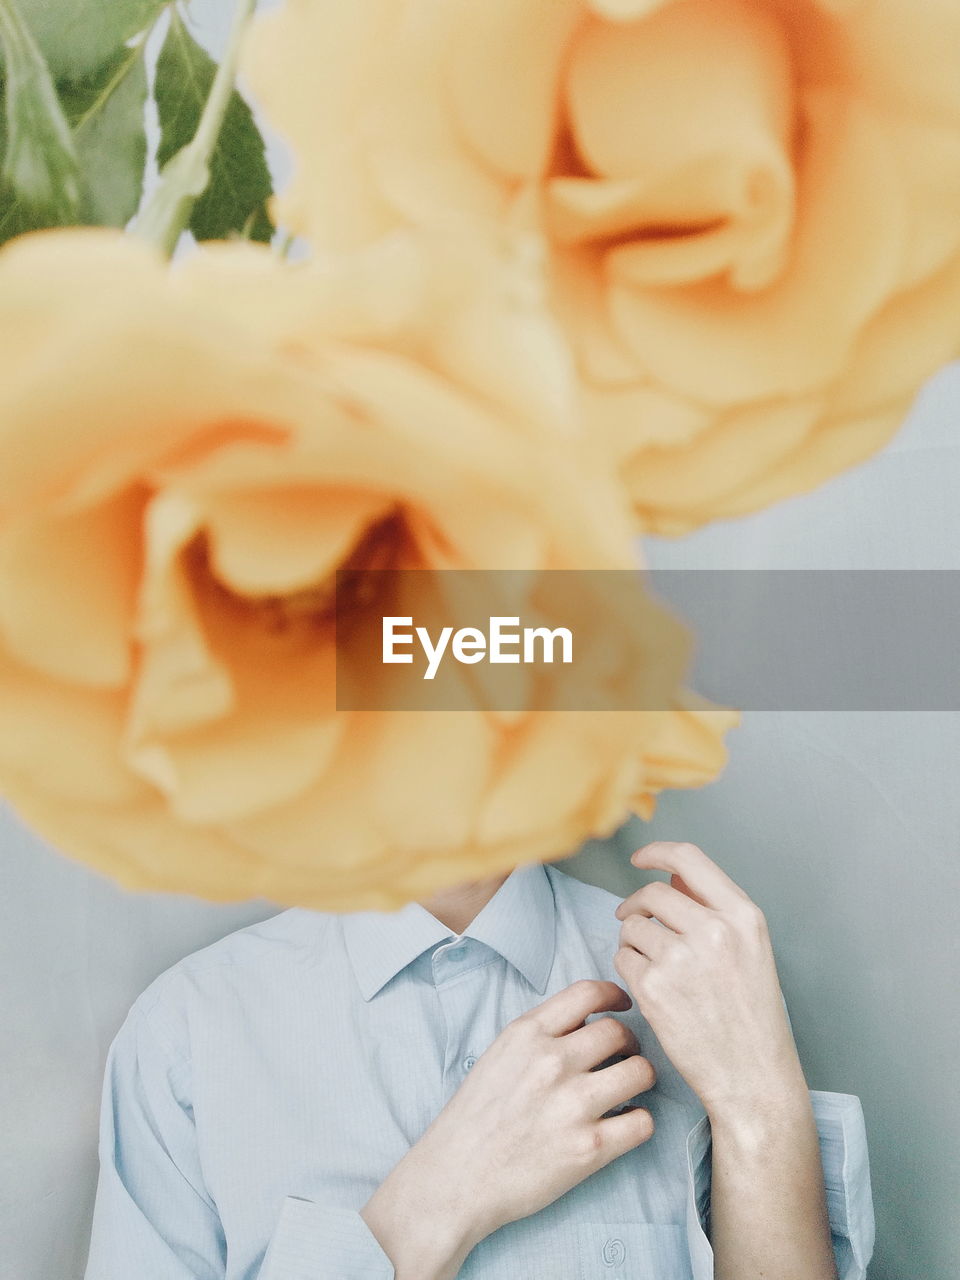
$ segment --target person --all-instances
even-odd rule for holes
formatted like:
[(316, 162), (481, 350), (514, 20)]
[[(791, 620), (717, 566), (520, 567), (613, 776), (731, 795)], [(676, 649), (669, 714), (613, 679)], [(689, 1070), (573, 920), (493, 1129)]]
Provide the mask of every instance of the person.
[(863, 1110), (854, 1096), (808, 1090), (782, 998), (768, 932), (760, 909), (705, 853), (691, 845), (656, 842), (633, 855), (635, 866), (668, 872), (623, 900), (549, 866), (533, 865), (444, 892), (394, 913), (325, 914), (296, 908), (232, 934), (171, 967), (138, 998), (109, 1051), (103, 1090), (99, 1176), (86, 1280), (498, 1280), (612, 1277), (625, 1280), (863, 1280), (874, 1240)]

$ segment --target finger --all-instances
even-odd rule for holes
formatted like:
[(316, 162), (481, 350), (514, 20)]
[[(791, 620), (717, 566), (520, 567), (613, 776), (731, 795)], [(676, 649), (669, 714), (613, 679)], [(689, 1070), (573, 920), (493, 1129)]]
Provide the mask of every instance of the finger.
[(535, 1022), (548, 1034), (556, 1036), (564, 1035), (582, 1026), (588, 1016), (593, 1013), (616, 1011), (624, 1012), (631, 1007), (632, 1002), (628, 994), (615, 983), (602, 980), (582, 979), (555, 994), (524, 1016)]
[(588, 1023), (584, 1026), (571, 1032), (566, 1036), (565, 1041), (571, 1064), (577, 1071), (587, 1071), (617, 1054), (629, 1054), (638, 1052), (639, 1046), (635, 1034), (624, 1023), (613, 1017), (604, 1017)]
[(653, 1136), (655, 1125), (650, 1112), (644, 1108), (636, 1108), (608, 1118), (603, 1118), (598, 1121), (596, 1131), (600, 1138), (600, 1148), (602, 1155), (601, 1167), (645, 1142)]
[(654, 961), (662, 960), (672, 941), (676, 942), (676, 936), (672, 930), (665, 928), (655, 920), (640, 914), (631, 914), (623, 923), (620, 930), (620, 946), (631, 947), (636, 951)]
[(621, 947), (614, 956), (614, 967), (620, 976), (631, 989), (637, 990), (638, 986), (653, 962), (647, 957), (639, 953), (631, 947)]
[(659, 919), (664, 925), (678, 933), (691, 932), (700, 925), (708, 914), (708, 909), (663, 881), (652, 881), (623, 901), (615, 911), (615, 915), (622, 920), (633, 914)]
[(747, 894), (698, 847), (690, 843), (660, 841), (649, 844), (636, 851), (631, 858), (633, 865), (641, 869), (662, 870), (680, 876), (692, 892), (706, 905), (719, 909), (748, 898)]
[(646, 1058), (634, 1053), (598, 1071), (587, 1072), (582, 1078), (579, 1087), (583, 1089), (591, 1117), (598, 1118), (611, 1110), (622, 1106), (635, 1096), (652, 1088), (656, 1081), (656, 1073), (651, 1063)]
[(709, 906), (706, 902), (686, 884), (682, 877), (676, 874), (671, 874), (670, 881), (671, 886), (702, 905)]

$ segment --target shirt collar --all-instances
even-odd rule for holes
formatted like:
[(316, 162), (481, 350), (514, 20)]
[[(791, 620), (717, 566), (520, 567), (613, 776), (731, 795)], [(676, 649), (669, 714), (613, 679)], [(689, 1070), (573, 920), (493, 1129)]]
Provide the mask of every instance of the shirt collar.
[[(462, 934), (492, 948), (519, 971), (540, 994), (544, 992), (553, 963), (556, 937), (555, 905), (552, 887), (545, 868), (540, 863), (516, 868)], [(391, 980), (424, 952), (456, 935), (421, 905), (412, 902), (397, 912), (356, 912), (341, 917), (345, 946), (363, 996), (368, 1002)]]

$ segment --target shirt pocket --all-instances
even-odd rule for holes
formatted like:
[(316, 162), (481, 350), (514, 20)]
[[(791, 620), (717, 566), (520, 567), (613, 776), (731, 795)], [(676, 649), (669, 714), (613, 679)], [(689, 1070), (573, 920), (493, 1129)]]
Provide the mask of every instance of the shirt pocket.
[(685, 1229), (682, 1225), (658, 1223), (609, 1223), (588, 1222), (577, 1225), (580, 1280), (692, 1280), (692, 1276)]

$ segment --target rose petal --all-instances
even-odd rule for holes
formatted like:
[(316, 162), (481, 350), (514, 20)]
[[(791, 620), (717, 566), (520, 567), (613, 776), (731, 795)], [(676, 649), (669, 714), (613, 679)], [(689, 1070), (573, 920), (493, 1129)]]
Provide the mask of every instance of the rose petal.
[(825, 416), (818, 421), (795, 451), (788, 454), (770, 469), (731, 491), (716, 502), (717, 510), (724, 516), (735, 517), (756, 508), (758, 493), (764, 501), (769, 493), (771, 501), (813, 488), (838, 471), (864, 459), (884, 446), (892, 437), (902, 422), (913, 399), (912, 393), (879, 408), (863, 411), (846, 420)]
[[(579, 152), (596, 174), (624, 181), (666, 172), (692, 158), (715, 150), (739, 160), (744, 155), (781, 152), (792, 123), (793, 102), (788, 50), (777, 22), (743, 0), (686, 0), (667, 6), (653, 18), (624, 27), (588, 22), (573, 47), (567, 85), (570, 120)], [(706, 42), (712, 47), (709, 61), (697, 56)], [(699, 221), (704, 210), (696, 209), (693, 216)]]
[(723, 767), (728, 756), (723, 737), (727, 731), (738, 726), (741, 721), (740, 713), (718, 708), (692, 694), (685, 693), (679, 700), (673, 713), (659, 719), (651, 736), (648, 750), (645, 755), (646, 771), (642, 796), (644, 800), (666, 787), (681, 785), (692, 788), (701, 786), (710, 781)]
[(147, 509), (145, 528), (145, 564), (137, 610), (136, 635), (142, 649), (135, 680), (127, 735), (132, 754), (152, 735), (181, 732), (222, 718), (234, 705), (234, 686), (228, 666), (213, 653), (203, 625), (182, 553), (201, 529), (201, 512), (197, 505), (175, 491), (168, 491), (155, 497)]
[[(236, 711), (221, 721), (178, 737), (146, 738), (128, 752), (136, 771), (149, 780), (167, 797), (172, 812), (188, 823), (218, 823), (232, 821), (297, 797), (323, 773), (338, 745), (343, 726), (330, 712), (323, 713), (323, 701), (314, 687), (317, 676), (306, 661), (289, 665), (280, 678), (264, 679), (260, 671), (233, 672), (238, 686)], [(326, 656), (312, 665), (327, 666)]]
[[(461, 395), (439, 380), (426, 377), (407, 363), (377, 352), (340, 352), (332, 376), (339, 393), (347, 397), (367, 419), (379, 423), (377, 457), (371, 458), (367, 440), (354, 434), (341, 440), (339, 453), (357, 475), (372, 474), (417, 508), (429, 510), (434, 525), (445, 532), (462, 566), (491, 568), (534, 567), (540, 563), (534, 549), (541, 540), (539, 525), (529, 517), (530, 493), (522, 477), (538, 456), (536, 442), (506, 428), (502, 416)], [(342, 476), (347, 467), (332, 461), (332, 475)]]
[(135, 488), (100, 507), (57, 518), (38, 518), (13, 528), (0, 541), (0, 634), (12, 655), (37, 670), (59, 679), (92, 686), (120, 687), (129, 676), (134, 607), (139, 571), (140, 526), (145, 500), (143, 492)]
[(392, 510), (396, 503), (382, 494), (332, 487), (324, 489), (306, 488), (274, 488), (267, 492), (248, 490), (212, 496), (205, 504), (204, 523), (210, 537), (211, 565), (218, 579), (242, 595), (287, 594), (313, 585), (332, 575), (365, 530)]
[(486, 796), (477, 829), (477, 839), (483, 843), (520, 839), (530, 835), (543, 822), (539, 815), (550, 814), (557, 820), (576, 813), (595, 796), (600, 779), (623, 757), (623, 741), (617, 734), (631, 731), (613, 712), (593, 716), (592, 726), (589, 712), (566, 711), (529, 716), (513, 731), (500, 756), (498, 772)]
[(447, 107), (449, 88), (444, 62), (447, 48), (444, 12), (448, 0), (426, 0), (426, 10), (406, 9), (406, 18), (390, 34), (393, 45), (377, 91), (367, 88), (376, 105), (376, 133), (369, 152), (370, 169), (380, 196), (399, 218), (433, 230), (478, 224), (488, 229), (505, 210), (511, 193), (502, 176), (485, 165), (480, 156), (464, 147), (455, 112)]
[(677, 0), (587, 0), (587, 7), (600, 16), (613, 21), (634, 21), (654, 13)]
[(122, 756), (121, 744), (126, 706), (125, 696), (119, 692), (79, 688), (50, 679), (18, 664), (0, 647), (0, 792), (6, 793), (6, 774), (26, 775), (41, 780), (53, 809), (62, 802), (82, 800), (92, 806), (127, 803), (149, 793), (149, 788), (129, 771)]
[(321, 626), (310, 615), (286, 620), (266, 605), (232, 596), (214, 580), (210, 566), (194, 560), (192, 570), (178, 553), (200, 525), (201, 513), (187, 504), (178, 530), (171, 517), (177, 495), (168, 491), (152, 508), (154, 530), (140, 627), (146, 647), (128, 732), (128, 757), (133, 768), (167, 795), (174, 810), (190, 822), (219, 822), (266, 807), (299, 793), (324, 770), (342, 729), (335, 717), (333, 620)]
[[(801, 208), (796, 246), (790, 268), (776, 289), (756, 295), (735, 294), (719, 284), (705, 284), (683, 290), (649, 291), (613, 286), (609, 303), (617, 333), (654, 376), (676, 390), (715, 404), (803, 394), (839, 374), (859, 329), (888, 294), (899, 270), (906, 223), (903, 194), (896, 184), (890, 150), (877, 119), (854, 103), (846, 105), (830, 92), (810, 100), (811, 138), (800, 182)], [(886, 192), (883, 202), (874, 197), (877, 189)]]
[(274, 12), (260, 14), (251, 25), (243, 50), (243, 70), (257, 97), (268, 107), (271, 126), (293, 147), (295, 160), (292, 181), (272, 201), (276, 221), (295, 232), (316, 237), (318, 242), (340, 250), (367, 242), (393, 227), (397, 221), (378, 194), (367, 166), (353, 163), (353, 154), (365, 141), (377, 140), (379, 131), (370, 88), (383, 82), (395, 50), (395, 31), (399, 9), (394, 0), (366, 0), (361, 4), (343, 4), (336, 0), (292, 0)]
[(607, 280), (602, 268), (602, 254), (595, 246), (559, 251), (554, 262), (554, 303), (574, 346), (581, 373), (588, 384), (619, 387), (634, 386), (643, 375), (635, 355), (621, 342), (610, 322)]
[[(121, 239), (114, 231), (43, 232), (13, 242), (0, 251), (0, 336), (5, 354), (5, 375), (0, 391), (0, 516), (31, 511), (39, 501), (64, 508), (90, 506), (138, 481), (144, 468), (182, 444), (205, 434), (208, 449), (225, 437), (283, 439), (282, 425), (256, 419), (264, 404), (282, 416), (284, 380), (273, 355), (214, 309), (218, 321), (211, 323), (209, 300), (203, 308), (169, 288), (162, 265), (143, 244), (129, 249), (125, 240), (112, 261), (109, 247)], [(27, 297), (30, 277), (36, 277), (36, 293)], [(51, 282), (51, 263), (60, 274)]]
[(586, 410), (597, 430), (603, 431), (618, 465), (637, 457), (640, 469), (647, 449), (662, 447), (673, 450), (695, 448), (697, 442), (711, 425), (711, 415), (701, 407), (654, 385), (594, 388), (588, 384), (584, 393)]
[(831, 6), (843, 15), (844, 49), (850, 80), (869, 102), (885, 104), (897, 114), (926, 118), (955, 129), (960, 125), (960, 77), (956, 74), (960, 48), (960, 9), (950, 0), (872, 0), (842, 5), (839, 0)]
[(845, 417), (865, 407), (880, 407), (909, 394), (937, 370), (960, 353), (960, 326), (956, 325), (957, 299), (960, 294), (960, 256), (950, 262), (947, 268), (898, 298), (881, 311), (864, 331), (843, 376), (833, 389), (831, 408), (839, 417)]
[[(337, 750), (331, 758), (329, 768), (310, 786), (282, 804), (226, 822), (224, 830), (243, 847), (264, 856), (267, 852), (275, 865), (278, 880), (285, 880), (289, 868), (315, 872), (315, 897), (319, 900), (324, 894), (328, 877), (334, 887), (339, 877), (348, 881), (361, 892), (384, 873), (384, 856), (392, 843), (392, 835), (384, 832), (371, 809), (367, 760), (380, 720), (374, 713), (353, 713), (349, 715)], [(393, 897), (394, 887), (386, 883), (383, 893)]]
[(35, 782), (35, 775), (6, 773), (2, 789), (19, 814), (61, 853), (90, 865), (128, 889), (143, 891), (189, 892), (212, 901), (227, 902), (267, 896), (276, 885), (274, 869), (262, 854), (253, 854), (214, 828), (189, 826), (172, 814), (162, 799), (147, 794), (134, 803), (107, 808), (78, 795), (66, 802)]
[(551, 156), (558, 119), (558, 89), (567, 43), (582, 19), (582, 0), (552, 0), (548, 6), (528, 0), (452, 0), (442, 0), (440, 11), (445, 29), (447, 52), (443, 59), (447, 92), (468, 145), (498, 173), (509, 179), (541, 177)]
[[(642, 239), (649, 230), (668, 242), (671, 262), (680, 257), (677, 279), (690, 278), (692, 267), (683, 265), (682, 233), (689, 232), (694, 254), (701, 251), (697, 242), (719, 232), (727, 252), (719, 257), (738, 287), (756, 288), (773, 280), (781, 268), (793, 218), (792, 174), (787, 152), (793, 107), (789, 54), (779, 25), (759, 8), (734, 0), (687, 0), (667, 7), (651, 19), (622, 27), (592, 22), (577, 39), (571, 59), (568, 90), (571, 125), (580, 155), (596, 176), (642, 183), (623, 207), (624, 220), (615, 231), (633, 230), (641, 238), (629, 247), (633, 254), (658, 257), (661, 277), (667, 264), (658, 243)], [(708, 62), (696, 55), (705, 41), (712, 50)], [(554, 193), (569, 198), (569, 180)], [(730, 235), (729, 226), (740, 227), (740, 234)]]
[[(477, 711), (451, 712), (393, 713), (384, 717), (369, 745), (366, 766), (368, 794), (375, 820), (389, 842), (402, 852), (460, 847), (470, 842), (496, 755), (497, 731)], [(430, 792), (430, 804), (423, 804), (423, 786)]]
[(909, 223), (898, 285), (902, 289), (909, 289), (950, 264), (960, 253), (960, 130), (903, 118), (876, 107), (898, 169), (897, 184), (908, 196), (907, 216)]
[(887, 306), (864, 331), (845, 375), (832, 390), (828, 413), (819, 417), (797, 447), (735, 488), (722, 500), (721, 509), (732, 517), (795, 492), (794, 483), (811, 489), (844, 466), (852, 466), (883, 446), (892, 437), (914, 397), (914, 389), (957, 353), (960, 346), (953, 323), (960, 291), (960, 259), (953, 259), (949, 268)]
[(733, 413), (699, 436), (695, 448), (648, 447), (623, 461), (624, 476), (649, 527), (673, 536), (685, 529), (680, 519), (671, 517), (670, 512), (683, 512), (685, 518), (695, 522), (700, 512), (709, 510), (743, 482), (743, 456), (750, 456), (752, 474), (759, 473), (795, 452), (808, 437), (822, 410), (822, 400), (812, 399), (763, 404)]

